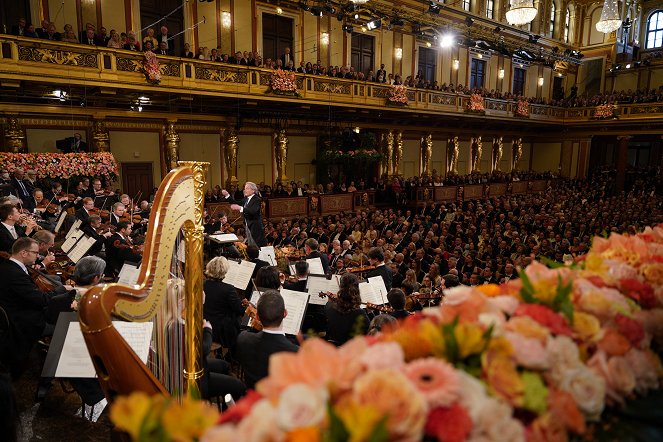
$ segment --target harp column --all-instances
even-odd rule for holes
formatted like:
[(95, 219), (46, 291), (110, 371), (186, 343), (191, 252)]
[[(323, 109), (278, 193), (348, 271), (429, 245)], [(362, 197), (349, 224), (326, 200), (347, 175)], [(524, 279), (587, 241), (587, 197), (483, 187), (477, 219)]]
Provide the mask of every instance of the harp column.
[(110, 140), (108, 131), (103, 120), (95, 120), (93, 123), (92, 142), (93, 148), (95, 152), (110, 152)]
[(177, 164), (181, 166), (190, 167), (193, 173), (194, 189), (194, 222), (185, 222), (183, 229), (186, 243), (185, 260), (185, 302), (187, 307), (185, 314), (185, 364), (184, 375), (188, 396), (194, 391), (200, 391), (199, 382), (203, 375), (203, 368), (201, 363), (200, 350), (202, 346), (203, 294), (202, 278), (203, 272), (203, 236), (204, 230), (203, 226), (204, 194), (209, 163), (199, 162), (182, 161)]
[(19, 123), (18, 118), (14, 117), (7, 117), (7, 126), (5, 130), (5, 139), (6, 151), (14, 153), (22, 153), (27, 152), (24, 142), (25, 140), (25, 134)]

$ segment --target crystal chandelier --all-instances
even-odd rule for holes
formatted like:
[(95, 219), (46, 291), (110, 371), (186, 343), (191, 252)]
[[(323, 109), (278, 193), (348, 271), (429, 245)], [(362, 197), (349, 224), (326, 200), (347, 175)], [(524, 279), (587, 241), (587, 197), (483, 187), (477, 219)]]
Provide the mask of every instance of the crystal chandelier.
[(352, 3), (356, 5), (359, 5), (367, 3), (370, 0), (351, 0)]
[(532, 21), (537, 14), (537, 9), (534, 7), (533, 0), (512, 0), (510, 9), (506, 13), (506, 18), (509, 24), (517, 26), (526, 24)]
[(618, 6), (618, 0), (605, 0), (600, 19), (595, 26), (598, 31), (604, 33), (610, 33), (616, 30), (621, 26), (622, 22), (619, 15)]

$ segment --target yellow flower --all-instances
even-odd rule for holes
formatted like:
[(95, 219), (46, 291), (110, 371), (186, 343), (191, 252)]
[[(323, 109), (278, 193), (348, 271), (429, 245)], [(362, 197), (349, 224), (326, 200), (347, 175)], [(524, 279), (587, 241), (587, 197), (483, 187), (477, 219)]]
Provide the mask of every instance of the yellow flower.
[(528, 316), (517, 316), (511, 318), (507, 323), (505, 327), (508, 331), (513, 331), (529, 338), (533, 338), (537, 339), (543, 343), (545, 343), (550, 332), (547, 328), (542, 326), (537, 322)]
[(319, 442), (321, 439), (320, 429), (316, 427), (303, 427), (291, 431), (285, 434), (285, 442)]
[(523, 405), (524, 401), (524, 386), (514, 363), (509, 358), (501, 356), (495, 357), (484, 357), (482, 362), (484, 366), (484, 374), (490, 389), (496, 395), (505, 400), (513, 406), (519, 407)]
[(476, 287), (476, 289), (488, 297), (492, 297), (497, 296), (501, 294), (500, 286), (496, 284), (484, 284)]
[(498, 336), (492, 338), (489, 343), (486, 353), (496, 357), (510, 357), (513, 353), (513, 348), (509, 340), (502, 336)]
[(484, 331), (477, 325), (469, 323), (460, 323), (455, 327), (454, 332), (458, 346), (459, 353), (459, 357), (463, 359), (473, 354), (479, 353), (483, 350), (485, 342), (483, 335)]
[(607, 268), (604, 263), (603, 258), (598, 254), (593, 252), (589, 252), (585, 260), (585, 268), (587, 271), (596, 272), (602, 274), (606, 272)]
[(443, 337), (441, 328), (432, 321), (421, 321), (419, 324), (419, 329), (421, 333), (425, 340), (429, 343), (432, 354), (439, 357), (443, 357), (445, 353), (445, 343)]
[(547, 280), (541, 280), (533, 283), (534, 293), (535, 297), (547, 305), (551, 305), (553, 302), (557, 293), (557, 284)]
[(199, 439), (209, 427), (213, 426), (218, 419), (218, 411), (205, 402), (193, 399), (187, 396), (183, 399), (181, 404), (174, 400), (170, 402), (162, 417), (163, 426), (166, 431), (174, 441), (189, 441), (195, 439)]
[(377, 408), (369, 404), (359, 404), (349, 397), (342, 398), (334, 409), (336, 413), (342, 421), (350, 435), (348, 442), (359, 442), (368, 441), (370, 437), (373, 433), (377, 424), (383, 417)]
[[(389, 334), (384, 338), (388, 341), (392, 341), (398, 343), (402, 348), (404, 352), (405, 360), (409, 361), (420, 358), (430, 356), (433, 350), (433, 343), (431, 339), (436, 339), (435, 335), (428, 326), (422, 326), (417, 323), (409, 323), (405, 322), (400, 328)], [(425, 328), (425, 332), (421, 331)]]
[(595, 335), (600, 331), (600, 323), (598, 319), (593, 315), (577, 311), (574, 314), (573, 330), (580, 336), (582, 340), (587, 340), (591, 338)]
[(652, 263), (650, 264), (646, 264), (642, 266), (641, 271), (643, 275), (650, 284), (659, 286), (663, 284), (663, 263)]
[[(131, 435), (132, 439), (137, 439), (143, 427), (147, 424), (145, 421), (153, 406), (155, 401), (158, 402), (164, 399), (160, 396), (153, 398), (142, 392), (136, 392), (128, 396), (119, 397), (112, 406), (110, 414), (111, 421), (119, 428)], [(154, 411), (151, 416), (154, 417)]]

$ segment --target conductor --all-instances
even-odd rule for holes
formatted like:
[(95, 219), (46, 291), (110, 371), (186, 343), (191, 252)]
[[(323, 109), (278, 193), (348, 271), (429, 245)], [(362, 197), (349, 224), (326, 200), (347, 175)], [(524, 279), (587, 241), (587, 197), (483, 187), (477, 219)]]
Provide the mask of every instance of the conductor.
[(251, 182), (246, 182), (244, 188), (244, 198), (240, 201), (235, 201), (231, 195), (224, 189), (222, 191), (225, 200), (231, 203), (231, 209), (239, 211), (244, 216), (246, 234), (248, 245), (254, 245), (258, 247), (263, 247), (268, 245), (264, 235), (264, 229), (261, 217), (261, 202), (260, 198), (257, 194), (257, 187), (255, 183)]

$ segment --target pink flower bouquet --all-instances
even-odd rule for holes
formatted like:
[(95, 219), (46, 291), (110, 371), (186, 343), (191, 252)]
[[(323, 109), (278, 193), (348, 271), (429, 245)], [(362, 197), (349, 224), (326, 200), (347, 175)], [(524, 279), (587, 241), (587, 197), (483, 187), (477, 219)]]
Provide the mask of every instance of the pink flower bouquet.
[(407, 89), (404, 85), (394, 85), (391, 90), (387, 98), (387, 104), (391, 104), (406, 105), (408, 104)]
[(291, 71), (286, 71), (280, 69), (274, 70), (271, 75), (271, 79), (270, 83), (271, 91), (278, 94), (293, 95), (298, 95), (296, 79), (295, 73)]
[(597, 106), (594, 113), (594, 117), (598, 119), (605, 119), (614, 118), (615, 114), (616, 106), (613, 104), (607, 103), (609, 104), (605, 104)]
[(34, 169), (39, 179), (50, 178), (57, 178), (68, 179), (75, 176), (102, 177), (113, 181), (117, 178), (118, 166), (112, 154), (108, 152), (92, 153), (71, 153), (67, 154), (57, 153), (16, 153), (0, 152), (0, 162), (11, 172), (18, 168), (25, 170)]
[(468, 104), (467, 111), (471, 113), (483, 113), (485, 110), (485, 102), (484, 97), (479, 94), (474, 93), (470, 95), (470, 100)]
[(151, 51), (144, 52), (144, 58), (143, 69), (147, 80), (150, 84), (159, 85), (161, 78), (159, 67), (159, 62), (155, 54)]
[(519, 101), (518, 101), (517, 105), (514, 111), (514, 115), (519, 117), (528, 118), (530, 113), (529, 108), (529, 102), (525, 100), (521, 100)]

